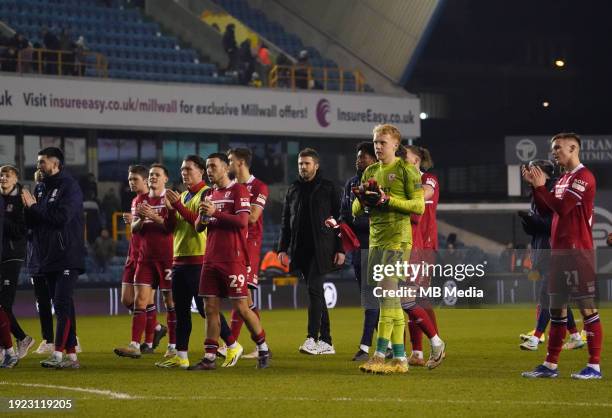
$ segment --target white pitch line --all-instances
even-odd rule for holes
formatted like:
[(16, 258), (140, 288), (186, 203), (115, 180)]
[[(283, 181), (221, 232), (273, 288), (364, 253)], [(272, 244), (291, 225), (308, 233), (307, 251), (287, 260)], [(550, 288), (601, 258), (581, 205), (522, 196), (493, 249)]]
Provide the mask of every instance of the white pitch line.
[(71, 391), (94, 394), (108, 397), (112, 399), (127, 400), (193, 400), (216, 401), (250, 401), (254, 400), (276, 402), (280, 401), (295, 402), (355, 402), (378, 403), (412, 403), (435, 404), (451, 404), (512, 405), (538, 406), (596, 407), (612, 408), (612, 403), (588, 402), (548, 401), (492, 400), (457, 399), (390, 398), (356, 398), (346, 397), (324, 398), (302, 397), (285, 397), (279, 396), (265, 397), (215, 396), (149, 396), (131, 395), (127, 393), (99, 389), (32, 383), (19, 383), (0, 381), (0, 385), (6, 385), (28, 387), (36, 387)]
[(0, 381), (0, 385), (18, 386), (25, 387), (33, 387), (54, 389), (71, 391), (87, 393), (110, 397), (109, 398), (113, 399), (138, 399), (142, 397), (130, 395), (126, 393), (110, 391), (111, 390), (104, 390), (89, 388), (76, 387), (57, 385), (44, 384), (30, 383), (18, 383), (12, 382)]

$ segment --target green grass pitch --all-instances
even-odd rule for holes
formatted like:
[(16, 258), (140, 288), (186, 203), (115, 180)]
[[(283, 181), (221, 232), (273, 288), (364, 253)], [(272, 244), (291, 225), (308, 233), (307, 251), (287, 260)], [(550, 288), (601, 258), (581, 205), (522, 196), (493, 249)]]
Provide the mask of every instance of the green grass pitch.
[[(520, 372), (531, 369), (543, 360), (545, 347), (536, 352), (520, 352), (518, 335), (533, 327), (534, 309), (526, 306), (512, 309), (437, 309), (442, 338), (447, 342), (447, 359), (434, 371), (413, 367), (407, 375), (380, 376), (362, 374), (350, 359), (356, 350), (361, 331), (362, 313), (357, 307), (331, 310), (332, 332), (337, 354), (332, 356), (308, 356), (298, 353), (297, 348), (305, 339), (306, 310), (285, 310), (263, 311), (262, 318), (274, 356), (271, 369), (256, 370), (254, 360), (242, 359), (235, 368), (203, 372), (156, 369), (153, 364), (161, 357), (161, 353), (136, 360), (116, 357), (111, 350), (129, 341), (130, 317), (78, 317), (78, 332), (84, 352), (80, 356), (82, 370), (49, 370), (39, 367), (40, 356), (30, 354), (14, 369), (0, 369), (0, 415), (5, 416), (42, 416), (50, 411), (11, 411), (7, 409), (8, 399), (73, 399), (73, 412), (57, 411), (66, 416), (105, 416), (231, 417), (246, 416), (308, 417), (459, 416), (612, 416), (612, 350), (610, 337), (604, 341), (602, 371), (605, 377), (600, 381), (574, 381), (568, 376), (583, 367), (587, 359), (587, 348), (561, 354), (560, 375), (556, 380), (528, 380), (521, 378)], [(203, 321), (194, 315), (194, 331), (191, 338), (191, 362), (198, 361), (203, 351)], [(38, 322), (24, 319), (23, 326), (32, 335), (38, 335)], [(604, 333), (609, 327), (612, 308), (601, 311)], [(244, 327), (241, 339), (247, 353), (253, 348)]]

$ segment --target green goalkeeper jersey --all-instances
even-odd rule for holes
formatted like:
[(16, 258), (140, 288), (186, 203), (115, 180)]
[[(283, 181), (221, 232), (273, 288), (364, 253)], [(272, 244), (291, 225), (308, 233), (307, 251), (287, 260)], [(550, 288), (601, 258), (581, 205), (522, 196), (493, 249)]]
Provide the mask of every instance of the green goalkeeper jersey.
[[(410, 214), (422, 214), (425, 208), (424, 197), (421, 181), (421, 174), (414, 166), (397, 157), (391, 164), (385, 164), (378, 162), (368, 167), (364, 172), (361, 179), (362, 183), (373, 178), (389, 197), (389, 203), (384, 207), (375, 207), (370, 209), (370, 247), (376, 247), (388, 249), (410, 249), (412, 245), (412, 236)], [(365, 213), (359, 200), (355, 198), (352, 208), (353, 215), (357, 216)]]

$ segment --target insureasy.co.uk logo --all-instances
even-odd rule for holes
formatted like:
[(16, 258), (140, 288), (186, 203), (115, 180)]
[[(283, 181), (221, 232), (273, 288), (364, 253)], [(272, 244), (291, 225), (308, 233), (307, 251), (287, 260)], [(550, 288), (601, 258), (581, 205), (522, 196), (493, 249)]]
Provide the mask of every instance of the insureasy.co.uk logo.
[(328, 115), (331, 111), (331, 107), (329, 101), (326, 99), (320, 99), (316, 107), (316, 117), (318, 122), (320, 126), (325, 127), (329, 127), (330, 123), (327, 118)]

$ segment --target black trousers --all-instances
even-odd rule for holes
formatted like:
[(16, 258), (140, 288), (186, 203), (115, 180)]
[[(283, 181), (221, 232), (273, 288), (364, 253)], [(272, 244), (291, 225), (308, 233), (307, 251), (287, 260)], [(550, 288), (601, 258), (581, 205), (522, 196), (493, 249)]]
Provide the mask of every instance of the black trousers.
[[(173, 267), (172, 288), (174, 302), (177, 322), (176, 329), (176, 349), (179, 351), (188, 351), (188, 347), (190, 336), (192, 329), (192, 314), (191, 312), (192, 300), (195, 299), (197, 309), (201, 317), (205, 319), (205, 313), (203, 299), (198, 296), (199, 290), (199, 284), (202, 265), (198, 264), (191, 264), (189, 265), (176, 265)], [(227, 343), (228, 339), (231, 335), (231, 331), (223, 314), (220, 314), (221, 328), (221, 338)]]
[(13, 312), (12, 308), (14, 304), (16, 293), (19, 275), (23, 261), (21, 260), (8, 260), (0, 263), (0, 306), (2, 306), (10, 321), (11, 332), (17, 340), (22, 340), (27, 336), (20, 326)]
[(66, 270), (59, 272), (46, 273), (45, 276), (53, 303), (57, 319), (55, 341), (56, 350), (71, 349), (77, 346), (76, 335), (76, 320), (73, 296), (74, 289), (79, 273), (75, 270)]
[(34, 289), (41, 329), (41, 337), (49, 343), (54, 341), (53, 319), (51, 303), (52, 303), (48, 285), (45, 276), (39, 275), (34, 275), (32, 278), (32, 282)]
[(302, 272), (307, 285), (309, 298), (308, 315), (308, 332), (307, 337), (317, 340), (322, 340), (331, 345), (332, 343), (329, 315), (324, 295), (323, 284), (324, 276), (318, 272), (318, 268), (313, 257), (310, 262), (305, 263), (299, 268)]

